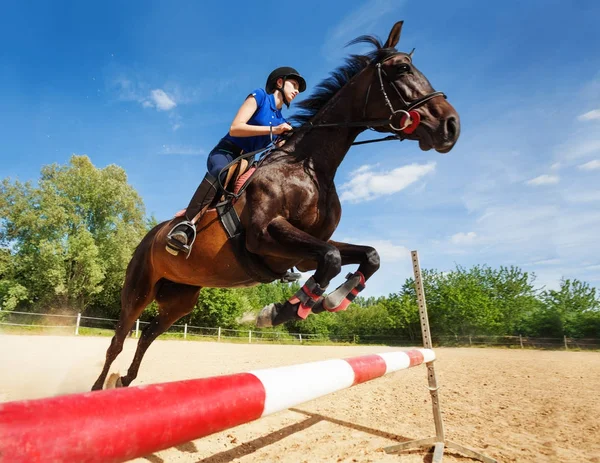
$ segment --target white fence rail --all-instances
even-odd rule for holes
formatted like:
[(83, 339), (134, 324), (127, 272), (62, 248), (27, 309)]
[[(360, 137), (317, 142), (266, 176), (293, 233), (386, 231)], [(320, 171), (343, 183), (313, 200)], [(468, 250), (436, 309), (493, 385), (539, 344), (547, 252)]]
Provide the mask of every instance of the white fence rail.
[[(295, 342), (302, 343), (307, 341), (318, 342), (330, 342), (330, 338), (326, 336), (276, 331), (241, 330), (218, 327), (200, 327), (185, 323), (172, 325), (166, 332), (170, 334), (181, 334), (184, 339), (197, 337), (202, 338), (212, 338), (219, 342), (223, 340), (238, 340), (247, 339), (248, 343), (256, 342), (260, 343), (267, 342), (279, 343), (288, 342)], [(118, 319), (85, 316), (80, 313), (73, 315), (51, 314), (13, 311), (7, 312), (0, 311), (0, 315), (13, 319), (16, 315), (28, 319), (29, 323), (18, 323), (7, 321), (0, 317), (0, 326), (29, 327), (65, 330), (66, 335), (69, 331), (75, 335), (79, 335), (80, 328), (94, 328), (115, 329)], [(130, 335), (138, 339), (142, 328), (150, 323), (138, 319)], [(55, 324), (51, 322), (54, 318), (65, 319), (73, 323), (67, 324)], [(347, 336), (347, 342), (352, 342), (355, 338)], [(37, 323), (31, 321), (36, 318), (42, 321)]]
[[(402, 339), (395, 335), (352, 335), (344, 336), (290, 333), (286, 331), (269, 330), (241, 330), (218, 327), (200, 327), (185, 323), (172, 325), (166, 333), (179, 335), (184, 339), (204, 338), (218, 341), (239, 341), (251, 343), (272, 343), (276, 344), (293, 343), (338, 343), (383, 344), (405, 346), (414, 345), (415, 339), (409, 338)], [(558, 338), (546, 338), (518, 336), (456, 335), (452, 336), (433, 336), (433, 343), (438, 346), (483, 346), (554, 349), (585, 349), (600, 350), (600, 339), (583, 339), (566, 337)], [(107, 318), (85, 316), (80, 313), (72, 315), (37, 313), (0, 310), (0, 330), (2, 326), (13, 327), (28, 327), (58, 330), (62, 333), (79, 335), (81, 328), (92, 329), (96, 328), (114, 330), (119, 320)], [(142, 329), (150, 323), (138, 319), (130, 335), (138, 339)]]

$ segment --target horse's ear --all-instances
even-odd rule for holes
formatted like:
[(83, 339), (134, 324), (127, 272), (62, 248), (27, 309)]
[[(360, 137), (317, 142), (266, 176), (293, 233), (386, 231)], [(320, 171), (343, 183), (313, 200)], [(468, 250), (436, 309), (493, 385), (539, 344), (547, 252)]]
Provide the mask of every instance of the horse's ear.
[(394, 48), (397, 44), (399, 41), (400, 36), (402, 27), (403, 25), (403, 21), (398, 21), (392, 28), (388, 38), (385, 44), (384, 43), (384, 48)]

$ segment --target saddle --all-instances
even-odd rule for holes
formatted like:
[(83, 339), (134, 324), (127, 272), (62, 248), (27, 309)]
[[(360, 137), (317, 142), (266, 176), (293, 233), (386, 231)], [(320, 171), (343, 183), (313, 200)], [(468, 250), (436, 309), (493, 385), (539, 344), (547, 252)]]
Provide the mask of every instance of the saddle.
[[(243, 229), (238, 214), (233, 206), (240, 194), (248, 184), (257, 167), (257, 163), (250, 164), (246, 159), (240, 159), (228, 169), (223, 186), (227, 193), (222, 192), (216, 205), (212, 209), (216, 211), (221, 222), (235, 250), (235, 254), (250, 276), (256, 281), (262, 283), (269, 283), (276, 280), (288, 283), (297, 281), (302, 275), (289, 270), (283, 274), (275, 273), (268, 267), (262, 261), (258, 256), (250, 255), (244, 246)], [(185, 208), (177, 213), (176, 217), (185, 216)]]
[[(225, 190), (237, 195), (246, 182), (247, 182), (257, 168), (254, 165), (249, 163), (247, 159), (241, 159), (228, 169), (226, 178), (223, 184)], [(221, 197), (221, 201), (225, 201), (227, 199), (225, 193)]]
[[(230, 239), (242, 233), (242, 227), (238, 215), (233, 206), (238, 196), (243, 190), (256, 170), (254, 163), (251, 166), (246, 159), (241, 159), (229, 168), (225, 181), (223, 185), (226, 191), (221, 196), (220, 200), (215, 207), (222, 224)], [(233, 195), (225, 193), (227, 192), (232, 193)]]
[[(235, 202), (235, 195), (238, 195), (255, 171), (257, 167), (253, 164), (251, 164), (245, 159), (240, 159), (228, 169), (226, 177), (223, 183), (224, 192), (223, 190), (220, 195), (212, 201), (211, 205), (208, 210), (213, 210), (222, 204), (232, 203)], [(173, 217), (185, 217), (186, 209), (180, 209)], [(233, 197), (225, 192), (233, 193)]]

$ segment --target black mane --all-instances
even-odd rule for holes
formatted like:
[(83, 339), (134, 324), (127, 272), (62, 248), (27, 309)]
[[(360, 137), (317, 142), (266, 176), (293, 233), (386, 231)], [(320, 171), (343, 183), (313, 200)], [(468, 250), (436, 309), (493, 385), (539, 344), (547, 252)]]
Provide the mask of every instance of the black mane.
[(375, 50), (365, 55), (351, 55), (346, 59), (346, 63), (332, 72), (329, 77), (322, 81), (316, 88), (310, 97), (298, 103), (299, 112), (290, 117), (290, 121), (297, 124), (302, 125), (306, 123), (311, 119), (330, 101), (333, 96), (355, 76), (373, 62), (377, 63), (398, 52), (393, 48), (383, 48), (383, 45), (379, 39), (373, 36), (367, 35), (363, 35), (353, 40), (346, 45), (348, 46), (360, 43), (367, 43), (374, 46)]

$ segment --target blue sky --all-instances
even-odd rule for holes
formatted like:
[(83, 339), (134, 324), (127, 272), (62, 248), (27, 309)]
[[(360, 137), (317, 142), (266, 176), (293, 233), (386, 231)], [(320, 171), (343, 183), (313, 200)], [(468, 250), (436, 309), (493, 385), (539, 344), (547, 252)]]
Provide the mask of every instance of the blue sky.
[(262, 86), (271, 68), (288, 65), (298, 68), (308, 81), (307, 94), (351, 53), (361, 48), (344, 49), (345, 43), (361, 34), (375, 34), (385, 40), (395, 20), (405, 20), (399, 50), (415, 49), (414, 62), (438, 90), (444, 91), (461, 116), (462, 136), (453, 151), (446, 155), (420, 151), (416, 142), (393, 142), (352, 148), (338, 172), (336, 183), (343, 199), (343, 217), (334, 239), (373, 245), (381, 252), (382, 268), (368, 283), (364, 296), (386, 295), (397, 290), (411, 273), (409, 250), (418, 248), (422, 266), (445, 271), (460, 265), (516, 265), (537, 275), (537, 286), (556, 287), (561, 277), (578, 278), (600, 287), (600, 27), (600, 1), (534, 1), (520, 2), (363, 0), (336, 2), (306, 0), (302, 2), (221, 2), (163, 1), (98, 2), (34, 1), (5, 4), (1, 19), (0, 86), (1, 178), (37, 180), (42, 164), (67, 163), (72, 153), (88, 155), (98, 168), (113, 163), (122, 166), (145, 203), (148, 213), (163, 221), (185, 205), (206, 171), (206, 155), (225, 132), (243, 99), (253, 88)]

